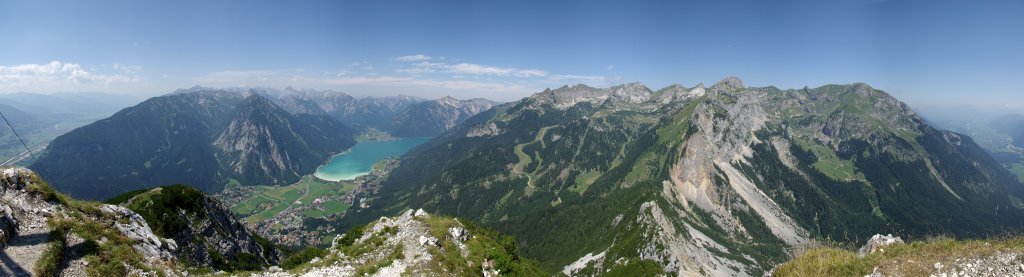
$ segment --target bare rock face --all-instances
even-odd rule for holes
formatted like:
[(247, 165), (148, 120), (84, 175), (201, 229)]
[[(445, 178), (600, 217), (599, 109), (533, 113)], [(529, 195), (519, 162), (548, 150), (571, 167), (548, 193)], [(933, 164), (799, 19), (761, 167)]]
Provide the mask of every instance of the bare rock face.
[(191, 266), (208, 267), (229, 271), (237, 266), (245, 266), (249, 271), (277, 264), (281, 256), (280, 251), (248, 229), (220, 202), (195, 189), (181, 185), (175, 185), (153, 189), (135, 196), (116, 206), (107, 205), (99, 207), (103, 212), (117, 219), (112, 225), (133, 241), (133, 247), (149, 260), (168, 260), (177, 259)]
[(488, 277), (495, 277), (500, 276), (500, 272), (495, 269), (494, 261), (492, 260), (484, 260), (481, 264), (481, 269), (483, 273), (483, 276)]
[(172, 261), (177, 260), (173, 253), (177, 250), (177, 245), (175, 241), (171, 239), (162, 239), (155, 235), (150, 227), (144, 219), (139, 215), (126, 208), (118, 206), (105, 204), (100, 206), (100, 210), (104, 213), (110, 216), (115, 220), (114, 227), (134, 242), (133, 248), (141, 254), (146, 260)]
[(462, 242), (466, 241), (467, 238), (467, 234), (465, 229), (461, 227), (452, 227), (450, 228), (449, 229), (449, 235), (454, 239), (457, 241)]
[(900, 237), (896, 237), (891, 234), (886, 235), (876, 234), (869, 239), (866, 245), (859, 249), (857, 254), (862, 257), (868, 254), (871, 254), (877, 252), (884, 252), (884, 248), (891, 245), (904, 244), (904, 241)]
[(485, 137), (497, 135), (502, 133), (503, 131), (497, 127), (495, 123), (489, 122), (488, 124), (481, 126), (476, 126), (471, 129), (466, 133), (466, 137)]
[(258, 263), (270, 265), (278, 263), (281, 253), (275, 248), (259, 243), (254, 232), (248, 229), (220, 202), (206, 197), (203, 201), (203, 209), (205, 215), (194, 214), (187, 212), (179, 212), (178, 217), (184, 222), (187, 227), (168, 241), (174, 243), (179, 257), (204, 265), (216, 265), (217, 259), (211, 254), (215, 254), (225, 259), (232, 260), (242, 256), (248, 256), (254, 258)]
[(530, 97), (538, 104), (549, 104), (560, 109), (565, 109), (573, 106), (579, 103), (586, 102), (594, 104), (599, 104), (607, 99), (609, 93), (605, 90), (591, 87), (581, 84), (570, 86), (566, 86), (553, 90), (546, 90)]

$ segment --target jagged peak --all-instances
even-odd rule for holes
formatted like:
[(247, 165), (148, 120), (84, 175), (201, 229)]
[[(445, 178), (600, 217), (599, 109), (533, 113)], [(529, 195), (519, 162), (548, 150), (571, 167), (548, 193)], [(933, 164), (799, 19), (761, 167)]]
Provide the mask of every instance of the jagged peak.
[(871, 94), (875, 89), (865, 83), (853, 83), (850, 89), (851, 92), (856, 93), (863, 96), (870, 96)]
[(244, 117), (255, 113), (264, 114), (279, 114), (284, 115), (288, 113), (275, 104), (267, 97), (259, 93), (251, 93), (243, 99), (237, 106), (240, 115)]
[(587, 102), (593, 102), (602, 101), (607, 98), (609, 93), (607, 89), (600, 89), (591, 87), (584, 84), (579, 84), (571, 86), (566, 85), (553, 90), (549, 88), (542, 91), (529, 97), (541, 103), (549, 103), (562, 108), (572, 106), (582, 101)]
[(822, 93), (838, 95), (845, 94), (858, 95), (856, 96), (865, 97), (877, 96), (892, 97), (883, 91), (878, 90), (865, 83), (857, 82), (858, 83), (838, 84), (828, 84), (812, 88), (805, 86), (800, 90), (809, 91), (818, 91)]
[(583, 90), (591, 90), (596, 89), (596, 88), (588, 86), (588, 85), (580, 83), (581, 84), (576, 84), (571, 86), (567, 85), (563, 85), (563, 86), (553, 90), (549, 89), (547, 89), (544, 91), (552, 92), (556, 93), (564, 91)]
[(698, 85), (688, 91), (693, 95), (697, 96), (701, 96), (705, 95), (706, 91), (706, 89), (703, 83), (699, 83)]
[(631, 102), (641, 102), (647, 100), (654, 92), (640, 82), (633, 82), (613, 87), (609, 89), (610, 95), (621, 98), (625, 98)]
[(627, 83), (612, 87), (612, 89), (622, 89), (641, 90), (646, 90), (650, 91), (650, 89), (646, 86), (640, 82), (629, 82), (631, 83)]
[(486, 98), (474, 97), (476, 98), (472, 98), (464, 100), (462, 101), (475, 102), (481, 102), (494, 103), (496, 102)]
[(728, 92), (744, 88), (744, 84), (739, 78), (735, 77), (727, 77), (708, 88), (713, 91), (717, 91)]
[(655, 94), (657, 94), (661, 95), (666, 93), (673, 94), (682, 94), (687, 92), (688, 90), (686, 87), (680, 84), (672, 84), (668, 86), (660, 89), (655, 92)]
[(271, 103), (269, 99), (265, 96), (259, 93), (253, 92), (251, 93), (250, 93), (246, 96), (245, 97), (243, 101), (246, 103)]
[(684, 85), (680, 84), (672, 84), (668, 86), (659, 90), (659, 91), (676, 90), (687, 90), (687, 89)]
[(460, 100), (450, 96), (451, 95), (448, 95), (443, 97), (436, 100), (435, 101), (440, 104), (445, 105), (452, 106), (454, 107), (459, 105), (461, 101)]
[(220, 89), (211, 87), (207, 87), (196, 85), (189, 88), (178, 89), (174, 91), (167, 95), (175, 95), (195, 93), (204, 92), (208, 92), (223, 91), (223, 89)]

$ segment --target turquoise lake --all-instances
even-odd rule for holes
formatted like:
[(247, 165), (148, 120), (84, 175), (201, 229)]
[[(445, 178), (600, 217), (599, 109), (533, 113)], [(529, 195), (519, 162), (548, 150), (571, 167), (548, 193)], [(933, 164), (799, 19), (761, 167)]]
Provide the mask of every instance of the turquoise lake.
[(425, 137), (421, 138), (404, 138), (388, 141), (368, 141), (360, 142), (346, 152), (341, 154), (336, 155), (324, 165), (320, 166), (315, 173), (316, 178), (333, 181), (350, 180), (354, 179), (359, 176), (365, 175), (371, 172), (373, 164), (388, 157), (396, 157), (404, 154), (413, 148), (428, 141), (430, 138)]

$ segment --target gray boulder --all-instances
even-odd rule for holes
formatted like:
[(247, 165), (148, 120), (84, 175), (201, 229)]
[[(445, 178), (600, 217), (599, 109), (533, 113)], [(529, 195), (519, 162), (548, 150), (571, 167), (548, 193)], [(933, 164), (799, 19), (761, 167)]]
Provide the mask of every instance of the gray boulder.
[(884, 248), (891, 245), (900, 244), (904, 244), (904, 241), (900, 237), (896, 237), (890, 234), (884, 236), (880, 234), (876, 234), (869, 239), (866, 245), (860, 248), (857, 253), (860, 257), (877, 252), (884, 252)]

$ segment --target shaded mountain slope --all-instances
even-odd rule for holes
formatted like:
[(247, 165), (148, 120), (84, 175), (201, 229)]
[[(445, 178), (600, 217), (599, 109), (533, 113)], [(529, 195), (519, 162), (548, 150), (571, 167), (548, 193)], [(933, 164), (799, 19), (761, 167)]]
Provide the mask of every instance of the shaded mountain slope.
[(48, 177), (63, 191), (77, 197), (99, 199), (142, 188), (175, 183), (186, 183), (208, 191), (217, 190), (230, 179), (258, 182), (270, 181), (291, 182), (298, 179), (298, 172), (312, 172), (318, 164), (329, 156), (354, 145), (352, 130), (329, 118), (310, 116), (293, 116), (271, 104), (262, 95), (212, 90), (199, 90), (153, 98), (133, 107), (127, 108), (110, 117), (72, 131), (55, 139), (32, 168), (41, 168), (53, 175)]

